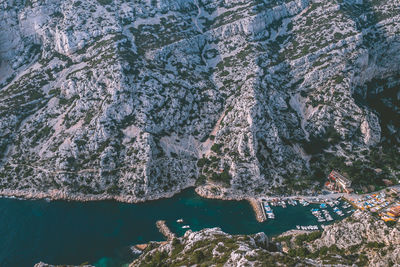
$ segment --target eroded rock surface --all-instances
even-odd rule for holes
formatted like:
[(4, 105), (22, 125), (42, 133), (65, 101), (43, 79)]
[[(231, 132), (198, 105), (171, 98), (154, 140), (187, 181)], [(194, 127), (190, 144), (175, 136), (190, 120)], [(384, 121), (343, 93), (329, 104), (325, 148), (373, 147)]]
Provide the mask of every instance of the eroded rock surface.
[[(400, 14), (398, 1), (333, 1), (311, 0), (280, 1), (202, 0), (177, 1), (63, 0), (2, 0), (0, 4), (0, 185), (2, 195), (80, 199), (99, 199), (112, 198), (131, 202), (168, 196), (182, 189), (196, 184), (204, 195), (227, 197), (312, 188), (315, 178), (323, 178), (327, 171), (341, 163), (375, 167), (371, 161), (383, 164), (385, 177), (399, 176), (398, 157), (387, 156), (387, 149), (380, 149), (385, 143), (390, 145), (392, 155), (398, 155), (399, 131), (399, 110)], [(380, 158), (372, 157), (376, 150)]]
[(151, 243), (139, 258), (133, 262), (131, 266), (151, 266), (161, 263), (171, 266), (200, 266), (204, 264), (208, 266), (398, 266), (400, 262), (399, 254), (400, 242), (399, 224), (389, 227), (382, 221), (368, 214), (357, 210), (351, 217), (328, 226), (321, 233), (317, 231), (310, 233), (294, 230), (276, 237), (270, 242), (263, 232), (253, 235), (230, 235), (223, 232), (218, 228), (206, 229), (197, 232), (187, 231), (183, 237), (164, 243)]

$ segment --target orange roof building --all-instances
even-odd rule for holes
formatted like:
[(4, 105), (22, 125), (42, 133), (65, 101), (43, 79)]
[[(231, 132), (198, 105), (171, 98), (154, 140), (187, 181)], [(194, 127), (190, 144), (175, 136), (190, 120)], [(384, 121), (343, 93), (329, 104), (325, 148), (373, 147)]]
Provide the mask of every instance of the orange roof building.
[(330, 178), (335, 181), (339, 182), (342, 186), (346, 188), (351, 186), (351, 181), (338, 172), (334, 170), (329, 174), (329, 178)]
[(390, 208), (389, 211), (390, 214), (395, 217), (399, 217), (400, 215), (400, 204), (399, 206), (395, 206)]
[(352, 192), (351, 185), (351, 180), (350, 180), (338, 172), (334, 170), (332, 170), (328, 177), (330, 181), (335, 183), (337, 187), (342, 188), (345, 192), (349, 193)]

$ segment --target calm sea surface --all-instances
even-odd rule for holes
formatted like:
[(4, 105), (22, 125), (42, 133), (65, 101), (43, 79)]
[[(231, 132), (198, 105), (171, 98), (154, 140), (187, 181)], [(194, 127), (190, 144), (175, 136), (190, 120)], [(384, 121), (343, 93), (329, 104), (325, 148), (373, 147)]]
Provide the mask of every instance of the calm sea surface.
[(128, 204), (111, 201), (89, 202), (84, 203), (76, 202), (59, 201), (47, 202), (43, 200), (21, 200), (0, 198), (0, 266), (15, 267), (31, 266), (40, 261), (53, 264), (80, 264), (86, 262), (101, 267), (105, 266), (109, 267), (120, 266), (131, 261), (133, 257), (128, 246), (153, 240), (164, 240), (155, 225), (156, 220), (164, 219), (171, 230), (179, 235), (183, 235), (185, 230), (175, 221), (179, 218), (183, 218), (186, 225), (190, 225), (192, 230), (199, 230), (210, 227), (219, 227), (224, 231), (233, 234), (250, 234), (263, 231), (268, 235), (276, 235), (293, 228), (297, 225), (318, 224), (310, 211), (313, 205), (306, 207), (298, 205), (294, 207), (290, 206), (285, 209), (278, 207), (272, 207), (276, 216), (276, 220), (270, 220), (264, 223), (258, 223), (251, 207), (246, 201), (228, 201), (204, 199), (196, 195), (193, 189), (188, 189), (170, 199), (163, 199), (140, 204)]

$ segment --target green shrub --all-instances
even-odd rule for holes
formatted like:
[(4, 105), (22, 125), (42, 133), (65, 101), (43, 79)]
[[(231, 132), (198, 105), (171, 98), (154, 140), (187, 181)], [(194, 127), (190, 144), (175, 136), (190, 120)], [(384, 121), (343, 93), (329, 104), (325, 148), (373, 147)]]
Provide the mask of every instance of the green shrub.
[(204, 261), (206, 258), (203, 252), (204, 251), (198, 250), (196, 250), (193, 255), (193, 258), (194, 262), (198, 264)]
[(198, 179), (196, 181), (195, 185), (197, 186), (204, 185), (206, 181), (206, 176), (202, 175), (200, 175)]
[(210, 179), (215, 182), (221, 183), (225, 186), (229, 186), (230, 185), (230, 181), (232, 177), (230, 176), (229, 171), (225, 169), (222, 173), (213, 173)]
[(201, 168), (207, 164), (211, 163), (210, 162), (208, 159), (203, 157), (204, 158), (199, 159), (197, 163), (197, 165), (200, 169)]
[(366, 248), (381, 248), (385, 247), (385, 244), (380, 242), (376, 242), (377, 241), (373, 242), (368, 242), (366, 246), (368, 247)]
[(112, 0), (97, 0), (99, 4), (100, 3), (102, 5), (108, 5), (112, 3)]
[(316, 231), (309, 234), (303, 234), (296, 236), (296, 237), (295, 241), (296, 245), (300, 246), (304, 243), (302, 242), (310, 242), (317, 239), (321, 237), (322, 233), (320, 231)]
[(216, 153), (219, 154), (221, 151), (221, 146), (222, 148), (223, 144), (218, 144), (216, 143), (212, 145), (211, 150)]
[(94, 116), (95, 115), (91, 112), (87, 112), (85, 117), (84, 119), (84, 123), (85, 125), (90, 123), (92, 119)]

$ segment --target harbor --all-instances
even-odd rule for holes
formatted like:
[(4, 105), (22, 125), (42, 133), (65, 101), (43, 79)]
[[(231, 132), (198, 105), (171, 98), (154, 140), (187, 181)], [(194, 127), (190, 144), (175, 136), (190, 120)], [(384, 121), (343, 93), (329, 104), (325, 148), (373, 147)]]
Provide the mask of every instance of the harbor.
[(332, 194), (327, 199), (323, 196), (325, 195), (313, 197), (270, 197), (262, 197), (249, 201), (256, 215), (257, 221), (262, 222), (282, 219), (279, 215), (277, 216), (274, 211), (279, 210), (290, 210), (297, 207), (304, 207), (314, 218), (314, 224), (306, 225), (296, 225), (295, 230), (312, 231), (323, 229), (328, 224), (348, 216), (356, 210), (345, 200), (345, 198), (341, 195), (336, 195)]
[[(267, 202), (275, 217), (269, 218), (261, 223), (256, 220), (252, 206), (248, 201), (229, 201), (214, 199), (206, 199), (199, 196), (191, 189), (187, 189), (171, 198), (136, 204), (121, 203), (113, 201), (81, 202), (33, 200), (0, 199), (0, 234), (4, 241), (0, 246), (0, 266), (31, 266), (40, 261), (62, 264), (78, 265), (84, 262), (88, 262), (95, 266), (120, 266), (131, 261), (135, 256), (132, 247), (136, 250), (145, 249), (145, 246), (133, 247), (137, 244), (145, 244), (150, 241), (163, 242), (172, 236), (163, 226), (167, 226), (170, 232), (178, 236), (183, 236), (188, 230), (197, 231), (207, 228), (219, 227), (224, 231), (230, 234), (251, 234), (262, 232), (271, 237), (299, 227), (305, 231), (314, 231), (316, 224), (320, 230), (324, 225), (332, 222), (318, 223), (316, 217), (311, 214), (311, 208), (319, 208), (320, 204), (308, 203), (309, 199), (297, 200), (289, 203), (290, 198), (285, 200), (285, 208), (282, 202)], [(269, 215), (265, 211), (265, 205), (261, 206), (261, 199), (256, 199), (253, 203), (259, 201), (258, 208), (259, 214)], [(334, 220), (341, 219), (349, 215), (339, 216), (328, 207), (330, 213)], [(165, 224), (159, 224), (165, 235), (161, 233), (155, 223), (161, 219)], [(22, 257), (20, 251), (24, 251)]]

